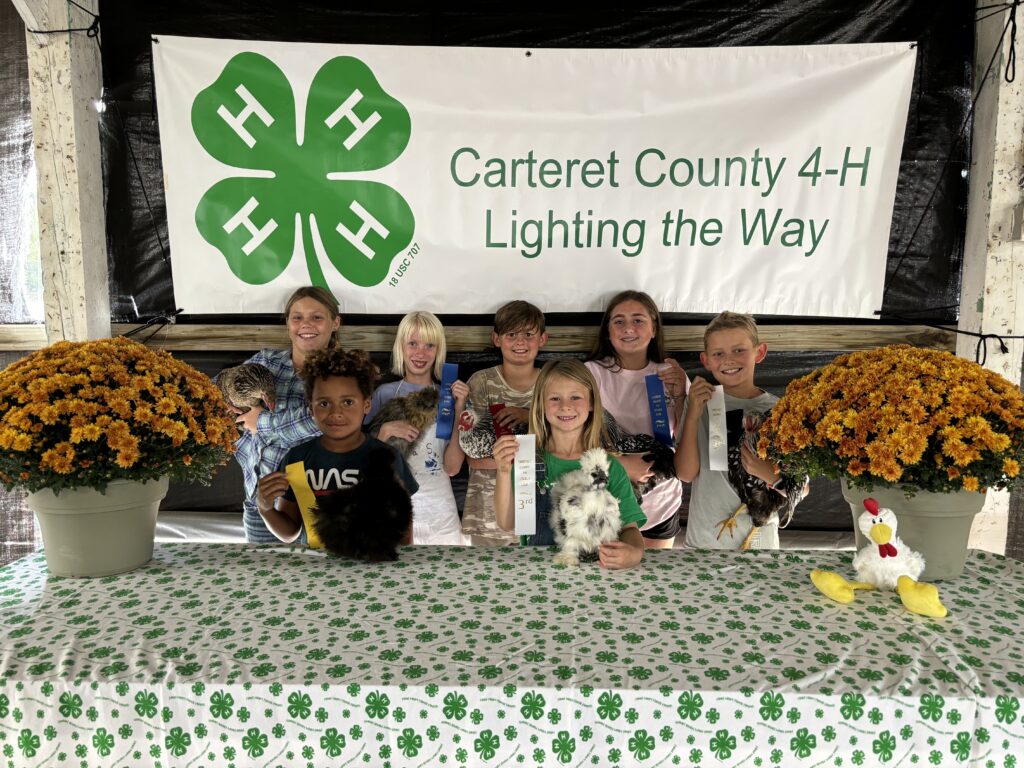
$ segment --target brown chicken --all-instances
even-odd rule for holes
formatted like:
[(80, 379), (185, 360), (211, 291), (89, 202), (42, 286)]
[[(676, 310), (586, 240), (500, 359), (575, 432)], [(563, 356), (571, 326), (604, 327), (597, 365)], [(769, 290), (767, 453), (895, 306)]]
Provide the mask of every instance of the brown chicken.
[(245, 363), (237, 366), (225, 369), (218, 375), (217, 382), (225, 401), (232, 406), (244, 412), (259, 405), (270, 411), (274, 410), (276, 395), (276, 384), (273, 374), (262, 364)]

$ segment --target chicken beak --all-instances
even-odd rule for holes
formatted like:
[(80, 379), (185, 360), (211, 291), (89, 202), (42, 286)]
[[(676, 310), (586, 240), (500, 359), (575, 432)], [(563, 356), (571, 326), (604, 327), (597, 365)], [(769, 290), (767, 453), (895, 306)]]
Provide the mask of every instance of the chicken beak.
[(275, 401), (272, 399), (265, 396), (262, 399), (266, 410), (273, 412), (275, 408)]
[(889, 542), (892, 536), (892, 529), (887, 525), (883, 523), (879, 523), (872, 526), (869, 534), (871, 539), (878, 545), (883, 545)]

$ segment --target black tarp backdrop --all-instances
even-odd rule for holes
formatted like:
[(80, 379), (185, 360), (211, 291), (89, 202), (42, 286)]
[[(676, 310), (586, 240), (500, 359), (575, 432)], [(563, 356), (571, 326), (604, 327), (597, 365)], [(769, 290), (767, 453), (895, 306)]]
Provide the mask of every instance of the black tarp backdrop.
[[(963, 141), (946, 164), (970, 106), (974, 3), (895, 0), (855, 3), (826, 0), (783, 0), (775, 3), (702, 0), (649, 7), (589, 8), (584, 14), (549, 6), (537, 13), (504, 4), (477, 2), (472, 10), (406, 9), (390, 4), (340, 8), (317, 2), (202, 2), (100, 0), (106, 111), (101, 118), (114, 321), (129, 322), (174, 311), (151, 55), (151, 35), (163, 34), (246, 39), (372, 44), (521, 47), (700, 47), (917, 41), (918, 57), (890, 239), (888, 278), (907, 252), (882, 308), (886, 315), (956, 323), (963, 253), (969, 141)], [(942, 184), (911, 245), (910, 240), (936, 184)], [(489, 322), (489, 318), (462, 315), (460, 322)], [(255, 321), (260, 318), (218, 317), (225, 322)], [(579, 316), (555, 316), (553, 321), (580, 322)], [(363, 316), (358, 322), (378, 323), (381, 316)]]
[[(956, 324), (966, 212), (970, 136), (961, 133), (970, 106), (974, 31), (974, 3), (901, 0), (849, 3), (826, 0), (783, 0), (774, 3), (701, 0), (653, 6), (591, 7), (584, 14), (547, 5), (541, 12), (497, 3), (477, 3), (470, 10), (372, 5), (340, 8), (328, 3), (228, 2), (213, 0), (197, 4), (152, 0), (144, 4), (122, 0), (100, 0), (106, 112), (101, 116), (101, 143), (104, 163), (112, 316), (114, 322), (137, 322), (175, 310), (152, 71), (151, 36), (160, 34), (247, 39), (368, 44), (519, 47), (702, 47), (915, 41), (918, 57), (890, 237), (884, 317)], [(238, 509), (240, 481), (236, 466), (220, 474), (212, 489), (175, 487), (163, 507), (186, 509)], [(792, 526), (805, 529), (849, 529), (850, 521), (834, 483), (817, 483)], [(761, 385), (779, 395), (788, 381), (834, 358), (834, 352), (771, 353), (758, 372)], [(209, 374), (248, 356), (241, 352), (180, 354)], [(498, 360), (493, 351), (449, 356), (461, 364), (461, 377)], [(178, 322), (266, 323), (280, 319), (264, 316), (179, 316)], [(549, 326), (597, 324), (597, 314), (549, 314)], [(490, 316), (453, 314), (440, 314), (446, 324), (490, 324)], [(346, 316), (348, 324), (397, 323), (398, 316)], [(677, 356), (691, 375), (701, 371), (696, 354)], [(669, 315), (667, 323), (704, 323), (708, 316)], [(786, 318), (761, 318), (762, 323), (781, 322)]]

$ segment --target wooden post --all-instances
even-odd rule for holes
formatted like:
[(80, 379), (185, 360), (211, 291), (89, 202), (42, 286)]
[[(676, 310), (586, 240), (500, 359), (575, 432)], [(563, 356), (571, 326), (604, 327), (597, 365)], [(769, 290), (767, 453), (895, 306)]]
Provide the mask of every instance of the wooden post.
[[(1004, 555), (1024, 562), (1024, 491), (1014, 489), (1009, 495), (1006, 541)], [(1022, 361), (1022, 377), (1024, 377), (1024, 361)]]
[[(46, 329), (48, 342), (106, 337), (110, 335), (110, 310), (100, 148), (96, 107), (102, 94), (101, 62), (97, 41), (83, 32), (40, 34), (30, 30), (54, 30), (89, 27), (93, 17), (63, 0), (13, 0), (26, 25), (33, 135), (38, 179), (38, 211)], [(82, 0), (80, 4), (96, 11), (98, 0)]]
[[(1019, 159), (1024, 151), (1024, 71), (1018, 72), (1014, 82), (1006, 83), (1004, 75), (1011, 42), (1008, 34), (983, 84), (981, 80), (997, 46), (1008, 16), (1003, 13), (978, 22), (974, 88), (984, 86), (975, 110), (967, 228), (961, 294), (959, 327), (966, 331), (1006, 335), (1024, 334), (1024, 244), (1021, 240), (1021, 168)], [(975, 520), (968, 546), (1003, 553), (1006, 548), (1008, 493), (990, 493), (986, 507)], [(1002, 353), (996, 340), (987, 340), (985, 366), (1020, 384), (1023, 348), (1022, 340), (1006, 340), (1008, 352)], [(960, 334), (956, 354), (974, 360), (978, 339)]]

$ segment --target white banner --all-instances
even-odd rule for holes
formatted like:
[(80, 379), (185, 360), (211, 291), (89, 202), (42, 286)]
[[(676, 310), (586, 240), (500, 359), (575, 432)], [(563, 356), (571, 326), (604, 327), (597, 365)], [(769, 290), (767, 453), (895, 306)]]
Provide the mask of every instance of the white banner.
[(528, 299), (547, 312), (599, 311), (610, 294), (627, 287), (647, 291), (663, 311), (713, 313), (726, 309), (762, 314), (869, 317), (880, 308), (893, 203), (915, 61), (911, 44), (620, 50), (357, 46), (160, 37), (153, 46), (175, 295), (179, 306), (191, 314), (277, 312), (294, 287), (324, 284), (339, 298), (346, 313), (399, 313), (421, 308), (441, 313), (490, 313), (510, 299)]

